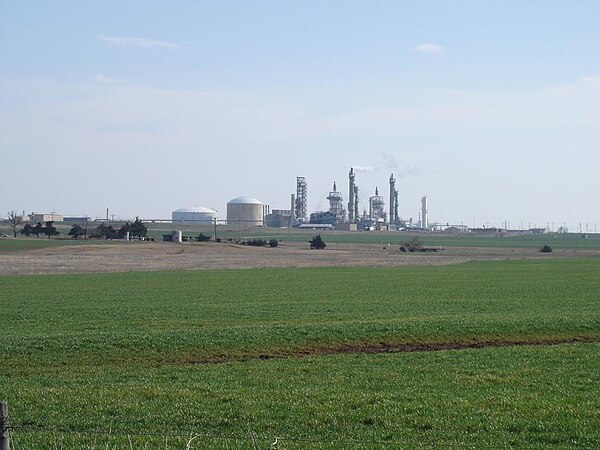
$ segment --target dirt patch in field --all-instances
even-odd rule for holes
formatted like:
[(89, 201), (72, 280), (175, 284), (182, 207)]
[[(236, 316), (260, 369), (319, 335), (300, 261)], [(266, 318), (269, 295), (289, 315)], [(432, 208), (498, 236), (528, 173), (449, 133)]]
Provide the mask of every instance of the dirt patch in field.
[(261, 360), (298, 358), (310, 356), (348, 354), (375, 354), (398, 353), (427, 352), (453, 350), (480, 349), (484, 348), (522, 346), (545, 346), (580, 343), (600, 343), (600, 337), (586, 337), (553, 338), (543, 339), (496, 340), (473, 342), (448, 342), (426, 343), (419, 342), (411, 343), (388, 343), (382, 342), (377, 344), (367, 343), (344, 344), (337, 346), (318, 348), (307, 350), (287, 352), (272, 354), (260, 354), (256, 356), (239, 357), (217, 356), (208, 356), (205, 358), (183, 360), (183, 364), (196, 365), (212, 364), (247, 361), (255, 359)]
[(359, 244), (331, 244), (324, 250), (309, 250), (306, 243), (283, 243), (277, 248), (244, 246), (227, 243), (189, 243), (177, 244), (156, 242), (103, 243), (96, 245), (69, 245), (0, 254), (0, 275), (15, 274), (43, 274), (175, 270), (229, 269), (317, 267), (390, 267), (456, 264), (472, 260), (494, 260), (561, 257), (600, 255), (600, 251), (564, 251), (545, 256), (534, 249), (472, 248), (450, 248), (433, 253), (401, 253), (397, 247)]

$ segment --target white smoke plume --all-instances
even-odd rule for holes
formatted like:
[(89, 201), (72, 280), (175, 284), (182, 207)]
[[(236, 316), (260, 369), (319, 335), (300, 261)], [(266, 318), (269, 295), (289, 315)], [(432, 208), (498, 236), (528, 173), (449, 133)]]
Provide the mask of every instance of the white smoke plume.
[(385, 152), (381, 152), (380, 156), (383, 161), (381, 163), (374, 165), (352, 165), (356, 173), (367, 173), (378, 172), (382, 170), (393, 170), (397, 167), (397, 163), (393, 155)]
[(412, 175), (418, 175), (423, 172), (423, 168), (419, 166), (413, 166), (399, 165), (393, 155), (389, 153), (381, 152), (380, 155), (382, 162), (375, 165), (351, 165), (356, 173), (374, 173), (386, 170), (393, 171), (395, 176), (401, 178)]

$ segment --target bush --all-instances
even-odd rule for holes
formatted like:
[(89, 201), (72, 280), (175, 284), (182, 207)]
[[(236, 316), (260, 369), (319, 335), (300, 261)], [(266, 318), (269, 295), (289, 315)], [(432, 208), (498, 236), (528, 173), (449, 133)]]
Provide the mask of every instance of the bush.
[(206, 242), (211, 240), (212, 236), (213, 235), (206, 235), (203, 233), (199, 233), (199, 235), (194, 239), (198, 242)]
[(402, 244), (400, 248), (400, 251), (405, 252), (405, 251), (412, 252), (418, 251), (422, 246), (422, 244), (419, 238), (415, 236), (409, 241)]
[(267, 241), (260, 239), (250, 239), (243, 244), (249, 246), (254, 246), (263, 247), (267, 245)]
[(270, 247), (274, 248), (277, 247), (278, 247), (279, 241), (276, 239), (271, 239), (268, 243)]
[(311, 250), (312, 249), (325, 249), (326, 245), (324, 241), (322, 239), (320, 235), (316, 235), (309, 241)]
[(548, 245), (544, 245), (540, 250), (540, 252), (545, 253), (550, 253), (554, 250)]

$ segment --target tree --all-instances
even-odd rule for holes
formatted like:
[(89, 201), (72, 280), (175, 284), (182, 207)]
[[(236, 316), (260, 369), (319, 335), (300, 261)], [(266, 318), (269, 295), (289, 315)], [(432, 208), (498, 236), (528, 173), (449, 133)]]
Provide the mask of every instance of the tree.
[(113, 228), (112, 225), (106, 226), (103, 222), (91, 233), (91, 237), (99, 239), (118, 239), (118, 231)]
[(326, 245), (319, 234), (315, 236), (309, 241), (311, 250), (312, 249), (325, 249)]
[(73, 237), (74, 239), (78, 239), (86, 234), (86, 230), (85, 229), (82, 225), (78, 224), (73, 224), (71, 229), (68, 233), (68, 235)]
[(130, 222), (126, 222), (123, 226), (121, 226), (117, 232), (118, 238), (121, 239), (125, 239), (129, 231), (131, 237), (131, 234), (130, 229), (131, 231), (131, 226)]
[(23, 229), (20, 230), (20, 234), (29, 237), (32, 233), (33, 235), (33, 227), (29, 224), (28, 223), (24, 225)]
[(39, 235), (43, 233), (44, 228), (40, 221), (35, 226), (31, 228), (31, 233), (35, 235), (35, 236), (39, 238)]
[(131, 236), (141, 238), (141, 237), (145, 237), (147, 234), (147, 228), (139, 218), (137, 216), (133, 224), (130, 224), (130, 228), (129, 231)]
[(401, 251), (406, 252), (404, 251), (414, 252), (418, 250), (422, 247), (422, 244), (420, 240), (416, 235), (412, 239), (402, 244), (400, 248)]
[(53, 224), (53, 221), (46, 221), (45, 226), (42, 231), (45, 234), (50, 238), (52, 236), (60, 234), (60, 233)]
[(13, 235), (16, 239), (17, 235), (17, 227), (22, 224), (22, 218), (19, 216), (17, 214), (14, 210), (11, 210), (8, 214), (8, 219), (7, 221), (9, 226), (12, 230)]

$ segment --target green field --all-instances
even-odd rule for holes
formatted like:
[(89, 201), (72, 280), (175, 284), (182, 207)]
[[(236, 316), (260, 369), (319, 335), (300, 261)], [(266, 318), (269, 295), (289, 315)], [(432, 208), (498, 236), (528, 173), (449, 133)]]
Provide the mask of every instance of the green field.
[[(117, 448), (166, 448), (181, 448), (185, 448), (185, 436), (197, 433), (196, 448), (268, 448), (277, 435), (285, 448), (395, 448), (420, 446), (451, 447), (599, 447), (600, 349), (600, 259), (476, 262), (453, 266), (386, 269), (282, 269), (0, 277), (0, 310), (3, 316), (2, 363), (0, 397), (9, 401), (16, 445), (29, 448)], [(407, 346), (536, 343), (541, 341), (566, 342), (560, 345), (523, 346), (392, 354), (364, 354), (388, 346)]]
[[(362, 244), (399, 246), (417, 236), (424, 246), (441, 248), (462, 247), (469, 248), (476, 247), (499, 248), (524, 248), (539, 249), (545, 245), (549, 245), (555, 250), (600, 250), (600, 234), (589, 234), (585, 239), (579, 234), (555, 234), (510, 236), (488, 236), (464, 234), (448, 235), (429, 233), (418, 234), (399, 232), (348, 232), (328, 231), (320, 233), (328, 244)], [(245, 240), (254, 238), (277, 239), (283, 242), (298, 242), (307, 243), (318, 231), (307, 231), (268, 229), (234, 229), (224, 228), (217, 231), (217, 236), (223, 239)], [(61, 245), (99, 244), (107, 241), (97, 240), (75, 240), (66, 238), (67, 229), (60, 238), (8, 238), (0, 239), (0, 253), (51, 247)], [(161, 241), (163, 233), (169, 233), (173, 226), (156, 224), (149, 226), (148, 236)], [(214, 231), (211, 227), (191, 226), (183, 231), (185, 236), (196, 237), (200, 232), (214, 236)], [(120, 241), (108, 241), (114, 244)]]
[[(417, 235), (424, 245), (438, 247), (489, 247), (512, 248), (540, 248), (545, 245), (549, 245), (557, 249), (600, 249), (600, 233), (581, 234), (577, 233), (569, 233), (565, 234), (551, 233), (536, 235), (510, 235), (504, 236), (463, 233), (452, 235), (440, 233), (381, 232), (358, 232), (326, 231), (320, 232), (312, 230), (265, 228), (234, 228), (222, 226), (217, 226), (217, 236), (226, 239), (230, 238), (235, 239), (261, 238), (265, 239), (276, 238), (286, 242), (305, 242), (317, 233), (321, 233), (327, 243), (372, 244), (399, 245)], [(213, 226), (195, 225), (159, 224), (148, 224), (149, 235), (158, 238), (174, 229), (182, 229), (184, 235), (197, 236), (200, 231), (206, 234), (214, 235), (215, 231)]]

